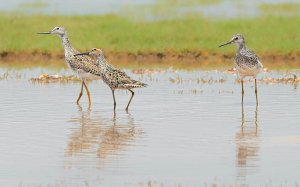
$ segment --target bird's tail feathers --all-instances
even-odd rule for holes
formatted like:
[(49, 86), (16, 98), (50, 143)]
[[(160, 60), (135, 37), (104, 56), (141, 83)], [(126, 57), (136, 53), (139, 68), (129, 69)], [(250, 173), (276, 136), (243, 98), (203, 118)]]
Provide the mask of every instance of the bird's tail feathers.
[(138, 88), (147, 87), (148, 85), (144, 83), (140, 82), (137, 82), (133, 84), (127, 84), (126, 86), (133, 88)]

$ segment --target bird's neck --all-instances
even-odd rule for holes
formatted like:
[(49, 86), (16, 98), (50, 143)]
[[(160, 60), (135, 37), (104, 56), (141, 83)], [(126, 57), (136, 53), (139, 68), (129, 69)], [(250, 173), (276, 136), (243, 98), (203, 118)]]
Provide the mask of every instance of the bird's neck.
[(237, 52), (239, 52), (243, 49), (246, 49), (246, 46), (244, 42), (242, 43), (238, 43), (236, 44), (237, 48)]
[(105, 66), (107, 64), (107, 60), (106, 60), (104, 55), (101, 55), (97, 57), (97, 63), (101, 66)]
[(61, 35), (62, 43), (62, 45), (65, 51), (71, 50), (72, 48), (70, 42), (66, 33), (63, 35)]

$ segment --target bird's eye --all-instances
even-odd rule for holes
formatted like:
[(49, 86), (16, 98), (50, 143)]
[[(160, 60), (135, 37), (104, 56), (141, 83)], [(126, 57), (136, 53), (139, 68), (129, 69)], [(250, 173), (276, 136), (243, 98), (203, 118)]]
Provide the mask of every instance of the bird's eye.
[(233, 38), (236, 40), (239, 38), (237, 37)]
[(56, 30), (59, 30), (59, 28), (56, 28)]

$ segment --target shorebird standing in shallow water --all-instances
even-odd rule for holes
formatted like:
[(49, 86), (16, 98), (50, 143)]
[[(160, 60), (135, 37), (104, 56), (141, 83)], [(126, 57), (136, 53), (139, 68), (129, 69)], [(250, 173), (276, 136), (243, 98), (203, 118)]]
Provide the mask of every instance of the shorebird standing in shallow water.
[(112, 92), (114, 103), (114, 112), (116, 108), (116, 102), (114, 92), (117, 89), (125, 89), (130, 91), (131, 93), (131, 97), (127, 105), (126, 110), (127, 111), (132, 99), (134, 95), (134, 92), (130, 89), (136, 88), (140, 88), (145, 87), (148, 85), (141, 82), (132, 79), (124, 72), (114, 67), (111, 64), (110, 65), (106, 59), (102, 50), (97, 48), (94, 48), (90, 51), (85, 53), (81, 53), (74, 55), (76, 56), (87, 55), (91, 55), (96, 57), (98, 59), (96, 60), (99, 67), (100, 75), (102, 79), (110, 88)]
[(40, 32), (37, 34), (53, 34), (59, 36), (62, 40), (62, 44), (64, 49), (65, 59), (65, 60), (70, 68), (80, 77), (82, 81), (81, 90), (77, 100), (78, 105), (81, 98), (83, 90), (83, 86), (85, 88), (88, 96), (89, 104), (89, 109), (91, 105), (90, 93), (87, 86), (85, 81), (88, 80), (98, 79), (101, 77), (95, 72), (99, 69), (97, 65), (93, 59), (87, 56), (74, 56), (74, 55), (79, 53), (77, 50), (72, 47), (69, 41), (67, 34), (66, 29), (62, 27), (55, 27), (54, 29), (48, 32)]
[(219, 46), (220, 47), (230, 44), (235, 43), (237, 47), (237, 51), (236, 56), (234, 60), (234, 67), (238, 73), (241, 79), (242, 89), (242, 102), (243, 100), (244, 92), (243, 81), (244, 77), (251, 76), (253, 77), (255, 81), (255, 86), (256, 102), (258, 105), (257, 88), (257, 83), (256, 78), (257, 74), (261, 72), (263, 70), (263, 66), (256, 54), (252, 51), (246, 48), (245, 41), (244, 37), (240, 34), (235, 34), (230, 41), (226, 43)]

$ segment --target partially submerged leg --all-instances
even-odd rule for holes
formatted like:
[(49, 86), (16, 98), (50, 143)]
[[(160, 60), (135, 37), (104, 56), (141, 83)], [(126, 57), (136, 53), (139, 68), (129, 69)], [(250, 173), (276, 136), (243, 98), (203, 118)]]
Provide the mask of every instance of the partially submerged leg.
[(256, 131), (256, 135), (257, 133), (258, 119), (258, 103), (256, 103), (255, 115), (255, 119)]
[[(242, 106), (244, 105), (244, 94), (242, 93)], [(243, 107), (242, 108), (243, 108)]]
[(90, 93), (87, 86), (83, 80), (83, 84), (86, 90), (88, 96), (89, 104), (89, 109), (91, 105)]
[(79, 96), (76, 102), (78, 105), (79, 103), (80, 98), (81, 99), (83, 92), (82, 94), (83, 90), (83, 81), (82, 83), (81, 90), (79, 94)]
[(131, 93), (132, 94), (130, 99), (127, 105), (126, 110), (127, 112), (128, 110), (128, 108), (134, 95), (134, 92), (132, 90), (128, 89)]
[(242, 91), (242, 95), (244, 95), (244, 88), (243, 83), (243, 79), (241, 79)]
[(243, 131), (244, 123), (244, 96), (242, 93), (242, 117), (241, 121), (242, 123), (241, 122), (242, 129)]
[(258, 100), (257, 91), (257, 81), (255, 77), (255, 90), (256, 100), (256, 104), (258, 104)]
[(242, 88), (242, 127), (244, 124), (244, 92), (243, 83), (243, 79), (241, 80)]
[(114, 90), (112, 90), (112, 92), (114, 103), (114, 112), (116, 108), (116, 102), (114, 92)]

